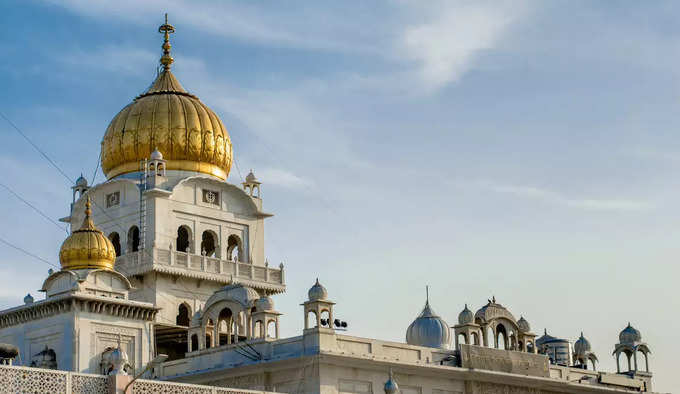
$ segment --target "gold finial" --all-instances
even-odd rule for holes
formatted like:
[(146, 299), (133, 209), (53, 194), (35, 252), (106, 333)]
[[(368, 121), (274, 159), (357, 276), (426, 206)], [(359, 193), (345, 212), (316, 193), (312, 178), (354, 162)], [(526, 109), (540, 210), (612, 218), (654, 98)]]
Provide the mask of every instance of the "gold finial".
[(89, 219), (91, 215), (91, 201), (90, 196), (87, 196), (85, 214), (87, 216), (85, 217)]
[(91, 203), (90, 196), (88, 195), (86, 200), (85, 209), (85, 217), (82, 224), (80, 229), (83, 230), (91, 230), (95, 228), (93, 221), (92, 223), (91, 214), (92, 214), (91, 207)]
[(175, 32), (174, 27), (168, 23), (168, 16), (166, 12), (165, 17), (165, 23), (159, 27), (159, 32), (164, 34), (164, 42), (162, 46), (163, 51), (163, 55), (160, 60), (160, 62), (163, 66), (164, 70), (169, 70), (171, 65), (174, 61), (170, 54), (171, 45), (169, 41), (169, 34)]

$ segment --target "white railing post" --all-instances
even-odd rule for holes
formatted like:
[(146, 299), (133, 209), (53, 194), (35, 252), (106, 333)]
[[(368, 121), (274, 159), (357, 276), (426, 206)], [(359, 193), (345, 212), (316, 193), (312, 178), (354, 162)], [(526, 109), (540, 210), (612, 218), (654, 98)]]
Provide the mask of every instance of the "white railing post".
[(285, 283), (284, 274), (284, 266), (283, 262), (281, 262), (279, 268), (280, 266), (280, 280), (281, 284), (283, 284)]
[(265, 261), (265, 282), (269, 282), (269, 265), (268, 261)]

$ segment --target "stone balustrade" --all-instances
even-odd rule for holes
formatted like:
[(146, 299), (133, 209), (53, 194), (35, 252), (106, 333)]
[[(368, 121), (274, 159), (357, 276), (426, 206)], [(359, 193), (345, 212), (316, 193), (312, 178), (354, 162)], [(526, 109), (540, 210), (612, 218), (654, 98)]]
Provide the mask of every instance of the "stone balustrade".
[(264, 284), (272, 286), (275, 292), (278, 288), (282, 291), (285, 286), (285, 280), (283, 264), (276, 268), (269, 267), (267, 263), (263, 266), (188, 253), (167, 249), (150, 248), (135, 252), (130, 252), (116, 258), (116, 269), (129, 275), (138, 275), (152, 270), (174, 274), (183, 275), (200, 279), (211, 280), (227, 283), (237, 282), (247, 284)]
[[(123, 388), (132, 380), (132, 376), (109, 376), (27, 367), (0, 365), (0, 392), (7, 393), (60, 393), (83, 394), (105, 394), (122, 392)], [(257, 393), (264, 394), (268, 392), (188, 384), (144, 379), (140, 379), (133, 382), (128, 392), (141, 394), (162, 393), (209, 394), (253, 394)]]

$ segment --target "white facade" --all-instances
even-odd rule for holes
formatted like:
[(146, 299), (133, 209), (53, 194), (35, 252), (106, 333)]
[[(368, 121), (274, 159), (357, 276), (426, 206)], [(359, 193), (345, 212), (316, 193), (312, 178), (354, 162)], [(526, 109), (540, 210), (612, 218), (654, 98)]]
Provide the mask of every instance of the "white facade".
[(108, 271), (87, 270), (69, 271), (63, 270), (49, 275), (42, 289), (47, 293), (46, 299), (6, 310), (0, 313), (0, 342), (16, 345), (19, 349), (21, 362), (25, 365), (41, 366), (42, 357), (37, 355), (45, 350), (52, 350), (56, 358), (56, 369), (87, 373), (101, 373), (101, 354), (110, 348), (122, 347), (129, 356), (129, 363), (133, 370), (142, 368), (154, 355), (153, 320), (157, 310), (152, 304), (128, 300), (129, 282), (120, 274)]

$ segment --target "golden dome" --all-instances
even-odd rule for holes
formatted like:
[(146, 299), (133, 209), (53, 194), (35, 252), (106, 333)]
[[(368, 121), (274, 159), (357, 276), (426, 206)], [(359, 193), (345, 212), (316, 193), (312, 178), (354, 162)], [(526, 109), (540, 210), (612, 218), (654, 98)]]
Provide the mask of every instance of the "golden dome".
[(166, 14), (166, 23), (158, 29), (164, 34), (163, 54), (161, 58), (162, 70), (149, 89), (120, 111), (113, 119), (108, 127), (102, 142), (101, 161), (103, 171), (109, 179), (122, 174), (140, 171), (140, 161), (148, 158), (156, 148), (160, 151), (166, 161), (166, 169), (205, 173), (226, 180), (232, 163), (232, 145), (227, 131), (218, 116), (195, 96), (186, 92), (170, 70), (173, 59), (170, 55), (169, 33), (174, 33), (174, 28), (168, 24)]
[(111, 241), (98, 229), (94, 225), (91, 219), (91, 205), (89, 195), (86, 204), (85, 217), (80, 228), (72, 233), (63, 243), (60, 250), (59, 256), (62, 269), (84, 269), (88, 268), (113, 270), (116, 257), (116, 251)]

